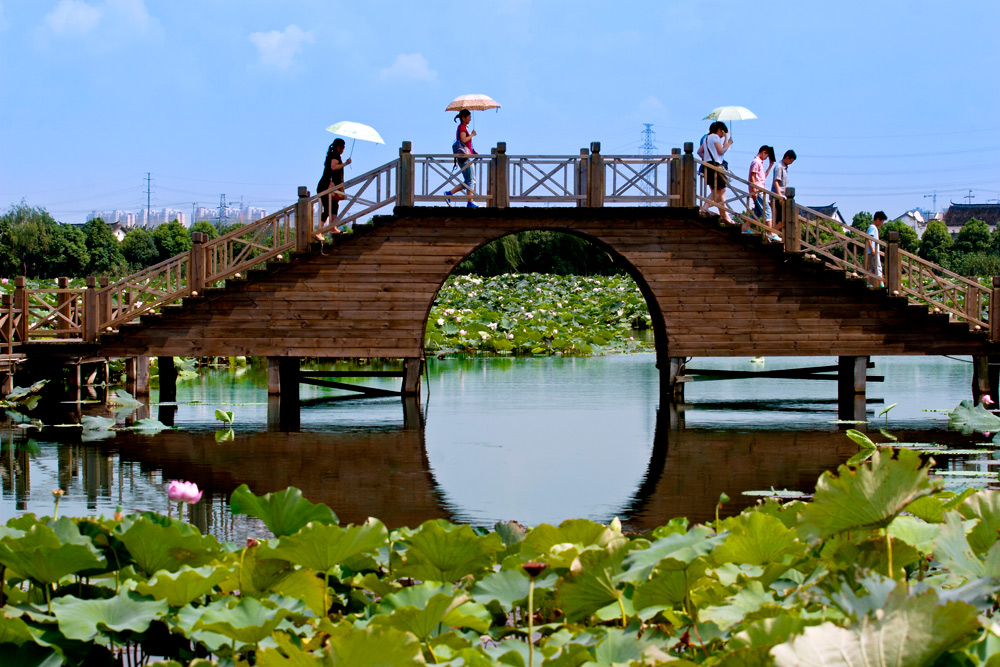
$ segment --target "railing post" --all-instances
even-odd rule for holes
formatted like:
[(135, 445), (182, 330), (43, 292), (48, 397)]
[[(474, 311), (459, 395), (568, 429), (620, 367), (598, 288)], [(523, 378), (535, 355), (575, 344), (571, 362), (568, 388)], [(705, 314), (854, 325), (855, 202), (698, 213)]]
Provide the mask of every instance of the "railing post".
[(681, 198), (680, 205), (683, 207), (692, 207), (696, 206), (696, 174), (693, 150), (693, 142), (685, 142), (683, 147), (684, 152), (681, 158), (680, 189)]
[(15, 277), (15, 285), (13, 306), (15, 310), (20, 312), (20, 317), (16, 331), (16, 336), (19, 341), (23, 343), (28, 342), (29, 322), (29, 313), (26, 286), (26, 277), (22, 276)]
[(588, 165), (587, 186), (587, 207), (603, 207), (604, 203), (604, 191), (605, 187), (604, 170), (604, 161), (603, 157), (600, 153), (601, 147), (600, 142), (592, 142), (590, 149), (591, 153), (589, 159)]
[[(72, 327), (71, 295), (61, 291), (56, 296), (56, 317), (55, 328), (57, 332), (56, 337), (61, 339), (71, 337), (67, 330)], [(57, 282), (58, 290), (64, 290), (68, 289), (69, 277), (58, 277)]]
[[(0, 298), (0, 304), (6, 316), (4, 320), (3, 337), (3, 353), (9, 355), (13, 353), (13, 348), (14, 330), (13, 326), (14, 320), (14, 308), (12, 295), (8, 294), (3, 294)], [(12, 384), (9, 392), (5, 390), (5, 395), (12, 391)]]
[(207, 234), (200, 232), (194, 232), (192, 235), (192, 246), (190, 250), (190, 257), (189, 266), (190, 274), (188, 284), (189, 291), (191, 296), (197, 296), (204, 293), (206, 278), (205, 248), (204, 244), (207, 239)]
[(1000, 276), (994, 276), (992, 280), (992, 287), (989, 306), (989, 334), (990, 342), (1000, 342)]
[(801, 222), (798, 215), (798, 211), (795, 202), (795, 187), (787, 187), (785, 191), (785, 201), (781, 203), (782, 209), (782, 231), (785, 251), (791, 253), (798, 253), (802, 251), (801, 242)]
[(397, 179), (397, 206), (413, 207), (415, 200), (415, 165), (412, 153), (412, 141), (403, 141), (399, 153), (400, 157), (399, 168), (399, 173)]
[(667, 205), (673, 207), (680, 206), (681, 188), (681, 182), (680, 178), (681, 168), (681, 149), (676, 147), (671, 149), (671, 159), (668, 165), (668, 195), (670, 196)]
[(312, 212), (309, 203), (309, 190), (304, 186), (298, 186), (298, 199), (296, 205), (295, 246), (296, 252), (306, 252), (309, 248), (312, 236)]
[(887, 236), (886, 268), (886, 272), (888, 291), (890, 295), (899, 294), (901, 290), (901, 258), (899, 244), (899, 232), (895, 231), (890, 231)]
[(490, 207), (505, 208), (509, 207), (509, 162), (506, 150), (506, 142), (498, 142), (496, 147), (493, 152), (494, 157), (492, 167), (492, 173), (493, 177), (491, 180), (492, 198), (489, 204)]
[[(112, 317), (112, 307), (110, 291), (106, 289), (109, 285), (110, 281), (108, 276), (100, 276), (99, 281), (100, 291), (98, 301), (99, 316), (100, 318), (99, 322), (105, 324), (111, 321)], [(101, 328), (99, 323), (98, 328)]]
[(98, 305), (97, 278), (89, 275), (86, 279), (86, 285), (87, 289), (84, 293), (84, 307), (82, 328), (84, 342), (91, 343), (96, 342), (98, 335)]
[(580, 148), (580, 159), (577, 165), (576, 178), (576, 183), (577, 207), (587, 207), (588, 189), (589, 149), (584, 148)]

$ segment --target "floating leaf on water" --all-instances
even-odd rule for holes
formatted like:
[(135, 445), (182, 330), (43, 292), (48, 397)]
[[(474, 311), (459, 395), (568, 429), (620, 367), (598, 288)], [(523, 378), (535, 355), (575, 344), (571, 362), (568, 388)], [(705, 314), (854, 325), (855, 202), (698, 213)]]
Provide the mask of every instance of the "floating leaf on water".
[(998, 478), (998, 472), (982, 471), (952, 470), (934, 470), (932, 474), (944, 477), (958, 477), (981, 478)]
[(765, 497), (788, 498), (788, 499), (809, 497), (811, 495), (801, 491), (784, 489), (778, 490), (772, 488), (769, 490), (753, 490), (743, 491), (741, 495), (760, 497)]
[(22, 402), (22, 399), (32, 394), (36, 394), (50, 381), (46, 380), (40, 380), (27, 387), (15, 387), (12, 392), (6, 395), (5, 399), (12, 403)]
[(215, 413), (215, 418), (227, 424), (232, 424), (233, 420), (234, 413), (231, 411), (225, 411), (217, 409)]
[(172, 428), (153, 418), (144, 418), (134, 423), (130, 428), (132, 430), (153, 433)]
[(81, 419), (81, 425), (85, 431), (106, 431), (113, 427), (116, 423), (115, 419), (107, 417), (95, 416), (83, 416)]
[(987, 411), (982, 404), (975, 405), (969, 400), (963, 400), (949, 415), (949, 427), (960, 430), (964, 433), (970, 433), (974, 431), (987, 432), (995, 432), (1000, 431), (1000, 418)]
[(110, 394), (107, 401), (109, 405), (116, 405), (124, 407), (134, 407), (142, 405), (141, 401), (136, 400), (133, 396), (126, 391), (121, 389), (117, 389)]
[(831, 420), (826, 423), (832, 424), (865, 424), (869, 423), (865, 420), (841, 420)]

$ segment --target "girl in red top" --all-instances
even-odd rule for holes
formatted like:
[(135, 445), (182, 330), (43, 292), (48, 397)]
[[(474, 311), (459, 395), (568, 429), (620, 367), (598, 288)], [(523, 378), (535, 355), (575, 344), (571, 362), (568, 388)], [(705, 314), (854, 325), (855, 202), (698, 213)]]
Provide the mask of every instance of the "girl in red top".
[[(456, 131), (455, 154), (475, 155), (472, 145), (472, 137), (476, 136), (476, 130), (469, 131), (467, 126), (471, 118), (471, 112), (465, 108), (455, 116), (454, 120), (460, 123)], [(467, 206), (474, 208), (479, 207), (473, 202), (475, 182), (471, 166), (466, 166), (470, 160), (466, 158), (456, 158), (456, 163), (463, 176), (464, 184), (460, 183), (452, 190), (445, 191), (446, 201), (451, 206), (450, 197), (464, 189), (467, 195)]]

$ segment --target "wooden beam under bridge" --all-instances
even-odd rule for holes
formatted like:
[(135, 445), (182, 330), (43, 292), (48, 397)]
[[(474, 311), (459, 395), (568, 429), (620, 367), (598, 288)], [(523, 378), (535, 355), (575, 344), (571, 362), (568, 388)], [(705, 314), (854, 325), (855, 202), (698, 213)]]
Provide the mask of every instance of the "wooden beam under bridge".
[[(676, 378), (680, 382), (695, 379), (702, 381), (755, 378), (773, 378), (819, 380), (838, 380), (839, 365), (821, 366), (771, 370), (749, 371), (704, 369), (685, 368), (683, 376)], [(870, 375), (866, 377), (868, 382), (884, 382), (884, 376), (874, 376)], [(868, 361), (865, 367), (873, 368), (875, 363)]]

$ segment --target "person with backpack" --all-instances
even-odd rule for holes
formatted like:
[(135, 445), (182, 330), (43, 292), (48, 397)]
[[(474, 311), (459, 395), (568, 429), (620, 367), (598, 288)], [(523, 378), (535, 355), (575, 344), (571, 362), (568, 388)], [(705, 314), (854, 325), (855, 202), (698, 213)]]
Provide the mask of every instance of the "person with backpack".
[[(472, 138), (476, 136), (476, 131), (467, 129), (472, 113), (467, 109), (462, 109), (453, 119), (460, 124), (456, 130), (456, 139), (452, 147), (453, 155), (476, 155), (472, 145)], [(451, 197), (465, 189), (467, 197), (467, 208), (479, 208), (474, 202), (474, 194), (475, 182), (469, 158), (455, 157), (455, 165), (460, 170), (465, 184), (459, 183), (451, 190), (445, 191), (446, 203), (451, 206)]]
[(699, 209), (702, 214), (707, 214), (710, 207), (715, 206), (724, 222), (730, 223), (734, 222), (725, 206), (726, 190), (728, 183), (726, 175), (729, 163), (724, 160), (723, 156), (733, 144), (733, 139), (728, 134), (728, 128), (723, 122), (719, 121), (716, 126), (714, 133), (710, 132), (705, 141), (704, 150), (708, 163), (712, 167), (705, 170), (706, 180), (711, 193)]

